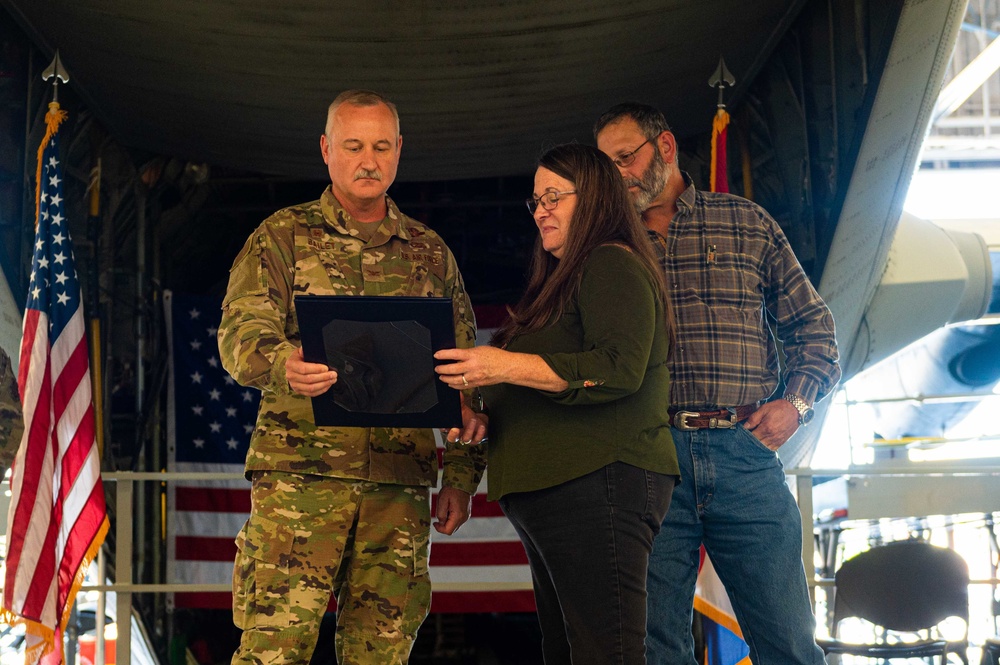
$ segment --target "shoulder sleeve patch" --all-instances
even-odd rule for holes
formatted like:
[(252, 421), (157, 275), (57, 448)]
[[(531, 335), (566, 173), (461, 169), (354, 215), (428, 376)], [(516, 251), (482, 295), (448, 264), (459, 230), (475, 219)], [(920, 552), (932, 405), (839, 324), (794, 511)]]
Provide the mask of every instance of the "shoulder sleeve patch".
[(268, 244), (268, 239), (265, 233), (261, 232), (250, 237), (231, 267), (229, 283), (223, 307), (227, 306), (230, 302), (241, 297), (265, 295), (268, 291), (266, 266), (264, 257)]

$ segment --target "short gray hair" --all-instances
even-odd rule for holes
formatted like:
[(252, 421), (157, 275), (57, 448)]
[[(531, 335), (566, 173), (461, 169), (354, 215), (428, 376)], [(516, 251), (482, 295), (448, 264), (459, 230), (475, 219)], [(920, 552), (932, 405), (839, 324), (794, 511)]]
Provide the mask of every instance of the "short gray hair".
[(641, 132), (647, 139), (652, 140), (656, 138), (665, 131), (671, 131), (662, 112), (654, 107), (644, 104), (633, 102), (626, 102), (613, 107), (600, 116), (594, 125), (593, 132), (595, 139), (602, 130), (609, 125), (619, 122), (625, 119), (631, 119), (637, 124)]
[(344, 103), (364, 107), (370, 107), (382, 104), (389, 108), (396, 122), (397, 138), (400, 132), (399, 114), (395, 105), (384, 96), (374, 91), (362, 89), (351, 89), (340, 93), (328, 107), (325, 134), (329, 138), (332, 127), (333, 117), (338, 107)]

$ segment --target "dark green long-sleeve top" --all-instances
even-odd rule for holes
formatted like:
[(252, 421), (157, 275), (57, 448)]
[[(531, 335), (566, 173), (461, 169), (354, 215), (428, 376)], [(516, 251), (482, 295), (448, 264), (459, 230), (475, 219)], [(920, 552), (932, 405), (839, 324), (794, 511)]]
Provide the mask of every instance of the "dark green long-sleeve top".
[(668, 339), (664, 309), (656, 297), (653, 283), (636, 258), (626, 250), (614, 245), (595, 248), (584, 264), (579, 293), (559, 319), (541, 330), (516, 337), (507, 346), (508, 351), (537, 354), (570, 386), (558, 394), (504, 383), (483, 389), (490, 412), (488, 496), (492, 501), (508, 493), (538, 490), (575, 479), (617, 461), (664, 474), (679, 475), (675, 448), (671, 437), (668, 418), (669, 374), (667, 367)]

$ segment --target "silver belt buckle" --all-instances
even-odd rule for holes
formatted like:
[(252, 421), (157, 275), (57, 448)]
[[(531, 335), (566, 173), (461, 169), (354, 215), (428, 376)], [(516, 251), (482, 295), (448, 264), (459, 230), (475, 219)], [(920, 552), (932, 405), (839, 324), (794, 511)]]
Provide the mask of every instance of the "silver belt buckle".
[(720, 419), (715, 417), (709, 418), (709, 428), (714, 429), (727, 429), (735, 427), (737, 423), (737, 417), (734, 409), (729, 409), (730, 415), (728, 419)]
[(691, 431), (699, 429), (698, 427), (690, 426), (686, 425), (686, 419), (690, 417), (697, 417), (699, 412), (679, 411), (674, 414), (673, 421), (674, 428), (684, 431)]

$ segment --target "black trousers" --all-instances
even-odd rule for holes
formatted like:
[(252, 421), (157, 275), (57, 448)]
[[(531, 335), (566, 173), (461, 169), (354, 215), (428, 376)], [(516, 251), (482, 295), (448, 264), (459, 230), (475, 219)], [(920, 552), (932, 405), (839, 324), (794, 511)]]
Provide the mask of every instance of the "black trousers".
[(543, 654), (546, 665), (645, 665), (646, 573), (653, 541), (668, 510), (676, 478), (617, 462), (584, 476), (544, 490), (508, 494), (500, 499), (500, 506), (515, 527), (526, 550), (532, 574), (535, 598), (543, 640)]

